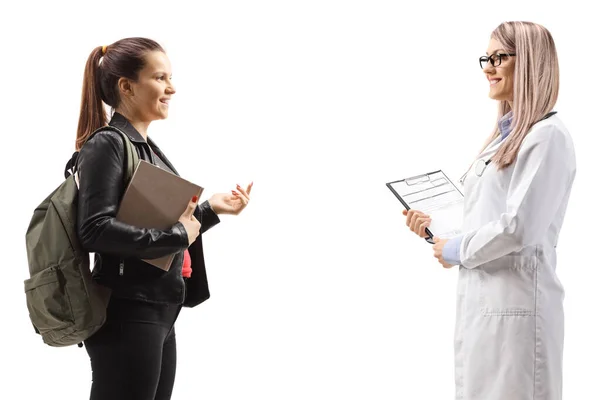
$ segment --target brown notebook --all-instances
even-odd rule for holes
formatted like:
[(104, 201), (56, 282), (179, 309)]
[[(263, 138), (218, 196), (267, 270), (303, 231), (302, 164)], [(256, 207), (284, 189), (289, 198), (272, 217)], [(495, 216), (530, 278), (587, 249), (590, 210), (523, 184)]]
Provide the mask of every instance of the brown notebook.
[[(193, 196), (201, 196), (203, 188), (145, 161), (141, 160), (138, 165), (122, 199), (116, 218), (120, 221), (141, 228), (153, 228), (163, 230), (170, 229), (179, 219), (191, 200)], [(166, 271), (170, 268), (175, 254), (161, 257), (161, 258), (143, 261)]]

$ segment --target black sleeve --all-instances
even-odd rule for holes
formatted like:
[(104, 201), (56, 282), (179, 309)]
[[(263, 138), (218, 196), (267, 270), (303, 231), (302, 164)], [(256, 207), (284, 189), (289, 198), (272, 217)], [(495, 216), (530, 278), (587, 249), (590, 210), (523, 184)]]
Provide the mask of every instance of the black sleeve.
[(116, 133), (109, 131), (96, 133), (82, 148), (78, 160), (79, 191), (78, 196), (77, 229), (80, 242), (85, 251), (118, 255), (120, 256), (152, 259), (175, 253), (188, 247), (188, 236), (182, 224), (178, 222), (170, 229), (164, 230), (138, 228), (115, 220), (119, 204), (125, 188), (124, 181), (125, 158), (123, 138)]
[(194, 215), (201, 224), (200, 234), (201, 234), (207, 231), (221, 221), (210, 205), (208, 201), (203, 201), (195, 210)]

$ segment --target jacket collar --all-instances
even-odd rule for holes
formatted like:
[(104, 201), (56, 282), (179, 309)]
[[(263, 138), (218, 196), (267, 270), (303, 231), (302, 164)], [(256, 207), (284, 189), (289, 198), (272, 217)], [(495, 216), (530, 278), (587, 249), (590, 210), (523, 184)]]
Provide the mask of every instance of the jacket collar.
[[(115, 112), (109, 124), (111, 126), (118, 128), (127, 135), (132, 142), (137, 143), (146, 144), (173, 172), (178, 175), (178, 173), (171, 163), (156, 144), (155, 144), (149, 136), (146, 141), (143, 137), (122, 114)], [(154, 159), (150, 151), (149, 158)]]
[(146, 143), (146, 141), (143, 137), (124, 116), (119, 113), (115, 112), (112, 117), (109, 125), (117, 128), (124, 132), (129, 138), (132, 142), (137, 143)]

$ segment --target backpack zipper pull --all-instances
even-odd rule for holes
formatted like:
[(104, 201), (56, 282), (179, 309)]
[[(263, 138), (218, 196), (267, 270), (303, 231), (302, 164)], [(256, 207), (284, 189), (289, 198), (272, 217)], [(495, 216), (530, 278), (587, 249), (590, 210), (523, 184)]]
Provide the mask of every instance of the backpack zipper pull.
[(120, 260), (119, 267), (119, 275), (122, 276), (123, 276), (124, 270), (124, 260)]

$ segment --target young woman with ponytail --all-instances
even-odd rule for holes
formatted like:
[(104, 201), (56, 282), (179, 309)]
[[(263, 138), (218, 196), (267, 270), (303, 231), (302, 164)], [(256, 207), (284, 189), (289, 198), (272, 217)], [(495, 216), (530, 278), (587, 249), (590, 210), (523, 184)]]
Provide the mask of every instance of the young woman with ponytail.
[[(455, 366), (456, 400), (558, 400), (562, 399), (562, 364), (564, 323), (563, 308), (564, 291), (556, 272), (556, 248), (576, 171), (574, 146), (566, 128), (553, 109), (557, 100), (559, 85), (558, 57), (552, 36), (543, 26), (529, 22), (505, 22), (493, 30), (486, 55), (478, 59), (490, 86), (490, 97), (498, 101), (499, 114), (492, 133), (487, 139), (479, 155), (461, 181), (465, 189), (463, 234), (450, 240), (434, 238), (433, 254), (445, 269), (459, 264), (455, 337)], [(406, 222), (412, 231), (423, 237), (432, 219), (418, 210), (409, 210)], [(468, 119), (468, 109), (462, 112)]]
[[(182, 306), (192, 307), (209, 298), (201, 235), (220, 221), (217, 214), (239, 214), (248, 204), (252, 183), (245, 188), (239, 187), (230, 194), (216, 194), (198, 206), (198, 198), (193, 198), (177, 223), (167, 230), (143, 229), (120, 222), (115, 219), (124, 188), (125, 149), (122, 137), (111, 129), (101, 130), (92, 136), (93, 132), (107, 124), (124, 132), (133, 144), (141, 159), (174, 173), (175, 168), (148, 135), (148, 127), (152, 121), (167, 118), (170, 100), (176, 91), (171, 79), (171, 65), (163, 48), (153, 40), (141, 38), (126, 38), (107, 46), (99, 46), (92, 51), (85, 67), (80, 114), (76, 141), (79, 190), (77, 224), (79, 238), (84, 249), (97, 254), (93, 274), (96, 282), (113, 290), (107, 310), (107, 320), (100, 330), (84, 342), (92, 364), (91, 400), (165, 400), (170, 398), (174, 382), (176, 365), (176, 346), (174, 324)], [(168, 255), (176, 254), (170, 269), (164, 271), (142, 261)], [(106, 119), (105, 104), (113, 110), (111, 120)]]

